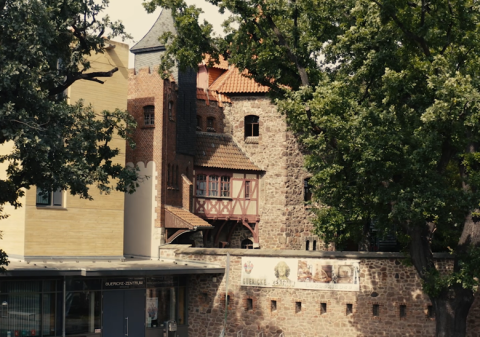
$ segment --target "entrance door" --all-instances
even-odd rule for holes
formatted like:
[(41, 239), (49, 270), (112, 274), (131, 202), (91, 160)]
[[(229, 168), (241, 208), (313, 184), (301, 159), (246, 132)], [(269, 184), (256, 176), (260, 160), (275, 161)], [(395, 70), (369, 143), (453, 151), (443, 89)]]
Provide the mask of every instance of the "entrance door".
[(102, 337), (145, 337), (145, 289), (137, 289), (135, 290), (123, 290), (107, 291), (103, 292), (103, 300)]

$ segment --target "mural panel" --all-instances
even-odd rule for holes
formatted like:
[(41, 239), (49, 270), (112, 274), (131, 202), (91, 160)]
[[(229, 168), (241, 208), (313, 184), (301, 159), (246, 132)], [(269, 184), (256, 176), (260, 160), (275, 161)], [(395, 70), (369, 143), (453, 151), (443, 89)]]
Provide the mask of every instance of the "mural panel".
[(274, 258), (242, 257), (241, 286), (272, 287), (308, 289), (329, 290), (352, 291), (359, 291), (359, 260), (343, 260), (321, 259), (297, 258)]

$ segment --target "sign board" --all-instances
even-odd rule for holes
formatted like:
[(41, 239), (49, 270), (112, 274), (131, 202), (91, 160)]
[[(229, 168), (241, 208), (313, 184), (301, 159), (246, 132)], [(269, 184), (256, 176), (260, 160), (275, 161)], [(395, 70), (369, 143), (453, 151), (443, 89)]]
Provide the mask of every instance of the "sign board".
[(144, 278), (115, 278), (113, 279), (108, 279), (104, 280), (103, 284), (104, 288), (102, 289), (124, 289), (141, 288), (145, 288), (145, 282)]
[(347, 291), (359, 291), (359, 260), (343, 260), (300, 258), (273, 258), (251, 257), (242, 257), (241, 286), (270, 287), (305, 289), (332, 290)]

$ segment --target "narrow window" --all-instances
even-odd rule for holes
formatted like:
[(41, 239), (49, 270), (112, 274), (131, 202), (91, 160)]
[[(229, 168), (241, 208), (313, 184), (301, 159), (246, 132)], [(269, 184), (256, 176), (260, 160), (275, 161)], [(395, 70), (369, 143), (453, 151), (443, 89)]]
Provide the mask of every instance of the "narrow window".
[(302, 308), (302, 303), (300, 302), (295, 302), (295, 313), (297, 313), (301, 312)]
[(153, 126), (154, 124), (154, 106), (145, 106), (144, 109), (144, 125), (147, 126)]
[(174, 102), (170, 101), (168, 103), (168, 116), (170, 120), (173, 120), (174, 119), (173, 114), (173, 103)]
[(351, 315), (353, 312), (353, 305), (351, 304), (347, 304), (346, 307), (346, 315)]
[(372, 313), (374, 317), (378, 317), (379, 315), (379, 306), (378, 304), (374, 304), (372, 308)]
[(178, 165), (176, 165), (175, 172), (175, 185), (178, 189), (179, 185), (179, 170)]
[(245, 181), (245, 198), (248, 199), (250, 198), (250, 181)]
[(320, 314), (322, 315), (327, 313), (327, 303), (321, 303), (320, 308)]
[(249, 311), (253, 310), (253, 299), (249, 298), (247, 298), (247, 310)]
[(244, 123), (245, 127), (245, 138), (248, 137), (255, 137), (259, 136), (259, 117), (254, 115), (250, 115), (245, 117)]
[(400, 318), (402, 318), (406, 317), (406, 305), (400, 305), (400, 310), (399, 315), (400, 313)]
[(271, 300), (271, 311), (273, 312), (277, 310), (277, 301), (275, 300)]
[(198, 131), (202, 131), (202, 117), (198, 115), (197, 116), (197, 121), (196, 130)]
[(196, 195), (199, 196), (205, 196), (206, 194), (206, 175), (202, 174), (198, 174), (196, 178)]
[(222, 176), (221, 179), (221, 196), (224, 197), (229, 197), (230, 195), (230, 177), (226, 176)]
[(306, 202), (311, 201), (312, 196), (311, 189), (309, 183), (310, 178), (306, 179), (304, 179), (304, 201)]
[(216, 197), (219, 195), (218, 190), (218, 176), (212, 175), (213, 176), (209, 176), (208, 182), (209, 180), (208, 189), (208, 196), (211, 196)]
[(170, 164), (168, 164), (167, 175), (167, 186), (170, 186), (171, 184), (171, 168)]
[(315, 251), (316, 250), (316, 246), (317, 242), (315, 239), (313, 242), (313, 245), (312, 250)]
[(435, 316), (435, 314), (434, 309), (432, 305), (428, 305), (427, 310), (427, 317), (430, 318), (434, 318)]
[(208, 303), (208, 294), (204, 292), (202, 294), (202, 298), (204, 303)]
[(215, 118), (211, 117), (208, 117), (207, 120), (207, 132), (216, 132), (215, 129)]
[(309, 240), (306, 240), (306, 251), (308, 251), (309, 250), (310, 242)]

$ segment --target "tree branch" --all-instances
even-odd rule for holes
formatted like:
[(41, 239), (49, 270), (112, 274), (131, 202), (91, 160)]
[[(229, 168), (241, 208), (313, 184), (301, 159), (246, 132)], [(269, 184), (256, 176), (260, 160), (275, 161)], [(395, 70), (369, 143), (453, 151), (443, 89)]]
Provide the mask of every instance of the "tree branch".
[[(389, 14), (390, 18), (394, 21), (403, 33), (409, 38), (418, 43), (418, 44), (421, 48), (426, 56), (430, 58), (431, 54), (429, 48), (425, 40), (421, 37), (408, 30), (398, 18), (395, 13), (391, 13), (393, 14)], [(378, 1), (374, 0), (373, 1), (373, 2), (383, 9), (383, 7)]]
[(72, 74), (68, 74), (65, 82), (61, 85), (49, 91), (49, 96), (52, 97), (56, 95), (60, 94), (70, 86), (77, 80), (87, 80), (92, 81), (103, 84), (104, 82), (96, 78), (99, 77), (112, 77), (114, 73), (120, 70), (116, 67), (111, 70), (106, 72), (95, 72), (84, 74), (79, 72)]
[(287, 49), (287, 53), (290, 60), (295, 63), (300, 76), (301, 80), (303, 86), (309, 86), (309, 80), (308, 75), (304, 66), (300, 64), (298, 58), (292, 51), (290, 47), (287, 43), (283, 35), (276, 25), (270, 15), (265, 15), (265, 18), (276, 36), (278, 40), (280, 45), (285, 47)]

